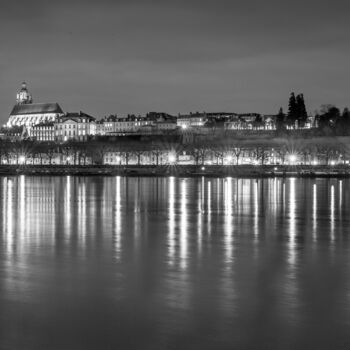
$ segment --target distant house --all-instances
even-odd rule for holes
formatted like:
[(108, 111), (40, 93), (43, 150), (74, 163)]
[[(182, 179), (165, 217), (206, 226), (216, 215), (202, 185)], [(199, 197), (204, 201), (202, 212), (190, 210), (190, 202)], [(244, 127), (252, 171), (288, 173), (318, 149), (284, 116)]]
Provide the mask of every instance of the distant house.
[(54, 141), (55, 139), (55, 126), (54, 122), (45, 122), (47, 123), (42, 123), (34, 125), (31, 129), (31, 138), (32, 138), (37, 141), (44, 142)]
[(89, 135), (96, 135), (96, 119), (88, 114), (81, 112), (77, 113), (68, 113), (61, 117), (54, 123), (55, 131), (55, 140), (60, 141), (76, 140), (81, 141), (86, 141)]
[(179, 115), (177, 118), (177, 126), (178, 126), (184, 129), (192, 127), (203, 127), (207, 121), (207, 117), (205, 113), (191, 113), (187, 115)]

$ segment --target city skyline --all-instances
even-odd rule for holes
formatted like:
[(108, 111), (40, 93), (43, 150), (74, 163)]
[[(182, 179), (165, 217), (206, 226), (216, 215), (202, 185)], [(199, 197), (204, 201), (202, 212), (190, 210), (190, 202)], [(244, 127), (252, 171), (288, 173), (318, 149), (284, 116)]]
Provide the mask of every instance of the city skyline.
[(350, 28), (347, 17), (350, 7), (345, 1), (336, 1), (330, 6), (328, 1), (270, 1), (261, 5), (258, 1), (200, 1), (178, 1), (174, 4), (168, 1), (135, 1), (131, 3), (124, 1), (80, 1), (49, 4), (39, 0), (33, 0), (29, 6), (8, 1), (3, 4), (0, 16), (2, 52), (0, 56), (0, 100), (1, 124), (5, 122), (15, 102), (15, 93), (23, 80), (28, 82), (35, 102), (58, 102), (66, 112), (82, 110), (99, 118), (109, 114), (144, 114), (153, 110), (174, 114), (195, 111), (208, 111), (277, 113), (279, 106), (286, 108), (290, 91), (305, 93), (308, 111), (312, 112), (323, 104), (333, 103), (341, 109), (348, 106), (348, 86), (349, 76), (347, 57), (350, 50), (347, 35)]

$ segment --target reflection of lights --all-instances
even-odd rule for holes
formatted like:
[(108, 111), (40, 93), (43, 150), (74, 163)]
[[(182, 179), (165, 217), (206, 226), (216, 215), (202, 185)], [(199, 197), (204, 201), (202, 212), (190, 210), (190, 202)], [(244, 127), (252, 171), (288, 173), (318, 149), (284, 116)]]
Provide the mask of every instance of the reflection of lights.
[(174, 164), (176, 161), (176, 156), (174, 154), (170, 154), (168, 157), (168, 160), (170, 164)]
[(226, 258), (227, 262), (231, 262), (232, 260), (232, 247), (233, 235), (232, 210), (232, 178), (229, 177), (225, 179), (224, 186), (224, 193), (225, 223), (225, 242)]
[(181, 184), (181, 213), (180, 234), (180, 248), (182, 264), (181, 264), (184, 269), (186, 266), (187, 244), (188, 244), (187, 239), (188, 241), (187, 232), (188, 215), (187, 210), (187, 187), (186, 180), (183, 180)]
[(316, 239), (316, 235), (317, 221), (317, 187), (315, 183), (313, 186), (313, 232), (314, 240)]
[(20, 177), (20, 193), (19, 191), (20, 197), (20, 210), (19, 221), (21, 233), (23, 234), (26, 225), (25, 220), (25, 177), (26, 176), (22, 175)]
[(170, 177), (169, 180), (169, 195), (168, 199), (169, 199), (168, 205), (169, 221), (169, 255), (171, 259), (173, 259), (175, 252), (175, 199), (175, 181), (174, 177)]
[(294, 154), (290, 154), (288, 158), (289, 158), (290, 163), (295, 163), (297, 160), (297, 156)]
[(296, 254), (296, 244), (295, 240), (296, 232), (296, 194), (295, 183), (296, 179), (291, 177), (290, 181), (289, 198), (289, 236), (290, 236), (289, 243), (289, 260), (292, 266), (293, 265), (295, 264)]
[(335, 218), (334, 214), (335, 210), (335, 196), (334, 185), (332, 185), (331, 188), (331, 197), (330, 208), (330, 212), (331, 230), (331, 240), (334, 241), (334, 224)]
[(24, 157), (23, 155), (19, 157), (19, 162), (20, 164), (24, 164), (26, 160), (25, 155)]
[(254, 185), (255, 185), (254, 188), (254, 233), (256, 237), (258, 234), (258, 228), (259, 230), (258, 223), (258, 216), (259, 212), (258, 199), (258, 182), (256, 181)]
[(71, 177), (67, 175), (66, 179), (65, 198), (64, 209), (65, 213), (64, 217), (66, 221), (65, 224), (67, 228), (66, 231), (69, 235), (71, 232), (71, 207)]
[(115, 233), (116, 235), (115, 244), (116, 256), (118, 260), (120, 258), (121, 250), (121, 188), (120, 183), (121, 179), (119, 175), (116, 178), (116, 187), (115, 208)]
[(208, 189), (207, 191), (208, 195), (207, 202), (208, 220), (210, 220), (211, 204), (211, 183), (209, 180), (207, 185)]
[(6, 243), (9, 251), (13, 248), (13, 238), (14, 238), (12, 233), (13, 227), (13, 184), (12, 180), (7, 179), (7, 205), (4, 207), (7, 207), (7, 213), (6, 215), (7, 223), (6, 227), (7, 239)]

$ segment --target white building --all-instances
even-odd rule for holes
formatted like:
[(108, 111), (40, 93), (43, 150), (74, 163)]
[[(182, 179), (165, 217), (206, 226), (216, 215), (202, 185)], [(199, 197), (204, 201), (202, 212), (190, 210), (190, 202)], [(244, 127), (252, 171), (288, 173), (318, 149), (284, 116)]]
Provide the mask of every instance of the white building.
[(207, 120), (207, 116), (203, 113), (193, 113), (195, 114), (183, 115), (179, 115), (177, 118), (177, 126), (181, 127), (184, 129), (192, 127), (203, 127)]
[(23, 126), (27, 128), (29, 136), (30, 134), (30, 130), (33, 125), (50, 122), (56, 121), (58, 117), (62, 116), (63, 112), (60, 106), (56, 103), (33, 103), (32, 95), (28, 92), (27, 85), (23, 81), (21, 90), (17, 93), (16, 104), (13, 108), (10, 114), (9, 119), (6, 125), (8, 127), (19, 126)]
[(96, 119), (82, 112), (77, 113), (69, 113), (59, 118), (55, 124), (55, 140), (60, 141), (76, 140), (81, 141), (86, 141), (89, 135), (96, 135)]
[(126, 117), (108, 116), (104, 122), (104, 129), (105, 135), (113, 135), (134, 133), (138, 132), (140, 128), (154, 124), (152, 122), (152, 121), (142, 117), (130, 116)]

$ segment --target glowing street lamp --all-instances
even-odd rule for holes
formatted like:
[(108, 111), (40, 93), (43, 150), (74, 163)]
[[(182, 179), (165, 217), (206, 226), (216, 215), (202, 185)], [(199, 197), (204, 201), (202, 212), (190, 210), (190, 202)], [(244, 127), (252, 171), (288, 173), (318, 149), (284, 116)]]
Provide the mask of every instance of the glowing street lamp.
[(184, 130), (185, 129), (187, 129), (187, 125), (184, 125), (184, 124), (180, 127)]
[(175, 164), (176, 160), (176, 156), (174, 154), (170, 154), (168, 157), (168, 160), (170, 164)]
[(24, 155), (23, 155), (19, 157), (19, 163), (21, 164), (25, 164), (26, 159)]
[(295, 154), (291, 154), (290, 156), (289, 154), (289, 160), (291, 164), (292, 162), (292, 164), (296, 162), (297, 160), (297, 156)]
[(232, 156), (231, 157), (230, 155), (226, 157), (226, 162), (227, 164), (231, 164), (233, 159)]
[(120, 163), (121, 159), (121, 157), (120, 156), (116, 156), (116, 162), (119, 163)]

